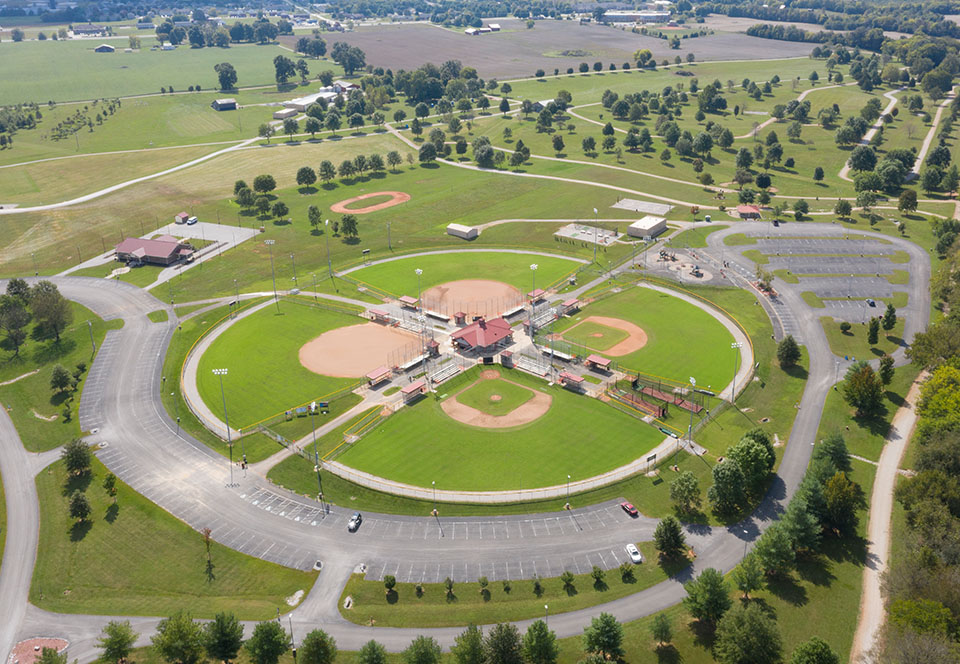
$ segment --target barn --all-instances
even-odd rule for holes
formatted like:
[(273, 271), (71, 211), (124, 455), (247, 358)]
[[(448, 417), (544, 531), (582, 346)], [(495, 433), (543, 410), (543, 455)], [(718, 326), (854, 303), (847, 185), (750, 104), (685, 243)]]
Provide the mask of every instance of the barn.
[(232, 98), (215, 99), (211, 104), (212, 108), (217, 111), (236, 110), (238, 108), (236, 100)]
[(461, 238), (467, 240), (472, 240), (479, 236), (479, 229), (473, 227), (455, 223), (450, 223), (446, 228), (447, 234), (452, 236)]

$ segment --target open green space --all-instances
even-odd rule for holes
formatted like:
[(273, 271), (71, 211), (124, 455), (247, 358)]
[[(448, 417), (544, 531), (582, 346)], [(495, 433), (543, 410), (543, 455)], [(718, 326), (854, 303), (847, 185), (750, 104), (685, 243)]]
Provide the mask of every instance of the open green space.
[(628, 335), (625, 331), (592, 321), (586, 320), (567, 330), (563, 335), (563, 339), (577, 345), (600, 351), (605, 351), (626, 339)]
[[(855, 323), (849, 332), (843, 332), (840, 328), (841, 322), (834, 319), (830, 316), (821, 316), (820, 320), (833, 353), (838, 356), (870, 360), (885, 354), (890, 354), (904, 345), (903, 335), (904, 319), (899, 316), (895, 327), (888, 331), (881, 328), (878, 337), (878, 343), (870, 344), (867, 339), (868, 333), (868, 325)], [(882, 310), (877, 310), (877, 316), (882, 315)]]
[(668, 243), (670, 247), (677, 248), (681, 247), (698, 248), (703, 248), (707, 246), (707, 236), (715, 232), (726, 228), (726, 225), (717, 225), (715, 226), (702, 226), (685, 230), (669, 238)]
[(148, 319), (152, 322), (166, 322), (168, 319), (168, 313), (166, 309), (157, 309), (159, 310), (152, 311), (147, 314)]
[(652, 542), (638, 543), (645, 562), (630, 567), (632, 574), (625, 578), (617, 568), (607, 571), (602, 582), (596, 583), (589, 573), (575, 574), (571, 584), (566, 587), (559, 577), (541, 579), (539, 592), (535, 591), (533, 580), (493, 581), (483, 590), (477, 582), (455, 584), (451, 594), (442, 583), (423, 583), (419, 594), (415, 583), (398, 583), (389, 595), (382, 582), (364, 579), (362, 574), (353, 574), (342, 592), (341, 598), (351, 597), (354, 605), (349, 609), (341, 609), (341, 615), (351, 622), (391, 627), (439, 627), (469, 624), (487, 624), (541, 617), (546, 603), (551, 615), (582, 609), (631, 595), (662, 581), (686, 567), (690, 561), (682, 560), (666, 564), (658, 563), (658, 554)]
[[(545, 393), (553, 400), (548, 412), (533, 422), (509, 429), (488, 429), (470, 426), (454, 420), (443, 412), (440, 401), (445, 395), (425, 399), (392, 415), (336, 459), (343, 464), (379, 476), (419, 486), (429, 486), (435, 480), (439, 489), (484, 490), (501, 490), (529, 488), (562, 484), (568, 475), (574, 480), (588, 478), (628, 463), (655, 447), (663, 438), (663, 434), (638, 420), (593, 398), (575, 394), (559, 386), (549, 386), (543, 381), (517, 370), (503, 369), (502, 376), (506, 379)], [(477, 373), (476, 368), (464, 374), (463, 382), (471, 381)]]
[(197, 374), (197, 385), (202, 399), (214, 413), (221, 415), (223, 411), (219, 377), (213, 374), (213, 369), (228, 369), (228, 375), (223, 378), (223, 388), (232, 427), (241, 429), (313, 400), (329, 397), (358, 383), (358, 379), (323, 376), (310, 371), (300, 363), (298, 352), (301, 346), (325, 332), (340, 327), (362, 324), (363, 320), (351, 315), (286, 300), (278, 307), (269, 306), (234, 323), (215, 340), (199, 360)]
[(538, 266), (535, 277), (538, 286), (546, 286), (560, 281), (582, 264), (560, 257), (500, 252), (468, 252), (463, 253), (423, 255), (384, 262), (352, 272), (349, 277), (395, 295), (416, 295), (418, 286), (417, 269), (423, 270), (419, 283), (423, 291), (437, 285), (466, 278), (487, 279), (504, 282), (517, 288), (524, 293), (532, 288), (534, 275), (530, 267), (534, 263)]
[[(69, 477), (61, 460), (40, 473), (36, 480), (40, 506), (40, 529), (37, 559), (30, 591), (31, 603), (52, 612), (115, 615), (166, 615), (184, 608), (196, 617), (211, 617), (218, 611), (231, 611), (249, 620), (263, 620), (275, 616), (277, 607), (289, 608), (284, 599), (301, 590), (308, 593), (317, 575), (290, 569), (247, 556), (212, 541), (208, 556), (203, 536), (118, 480), (116, 502), (100, 487), (108, 470), (95, 458), (91, 475)], [(92, 508), (88, 521), (71, 520), (68, 507), (72, 492), (84, 491)]]
[[(87, 374), (96, 356), (90, 340), (99, 349), (107, 330), (122, 328), (123, 320), (104, 321), (91, 311), (72, 301), (73, 323), (61, 333), (59, 343), (55, 338), (32, 326), (27, 326), (30, 333), (17, 356), (4, 342), (0, 350), (0, 383), (15, 381), (0, 386), (0, 400), (14, 423), (25, 448), (32, 452), (40, 452), (57, 447), (81, 435), (78, 414), (80, 398)], [(82, 361), (87, 367), (80, 378), (77, 392), (72, 395), (69, 391), (53, 391), (50, 382), (54, 367), (59, 364), (72, 373)], [(69, 406), (69, 418), (65, 418), (63, 411), (65, 406)]]
[(586, 307), (576, 316), (559, 321), (555, 331), (560, 333), (593, 314), (623, 319), (642, 327), (647, 336), (647, 344), (641, 349), (626, 355), (614, 358), (622, 371), (639, 371), (649, 375), (685, 382), (689, 376), (695, 377), (699, 385), (718, 391), (727, 385), (732, 375), (733, 365), (714, 361), (719, 351), (726, 353), (733, 338), (720, 322), (708, 313), (677, 297), (647, 288), (636, 287), (600, 300)]
[(757, 238), (748, 236), (742, 233), (737, 233), (726, 236), (723, 240), (723, 243), (728, 246), (732, 246), (753, 245), (757, 243)]
[(455, 395), (455, 399), (461, 403), (493, 416), (504, 416), (532, 398), (535, 394), (530, 390), (507, 380), (499, 379), (492, 380), (482, 380)]

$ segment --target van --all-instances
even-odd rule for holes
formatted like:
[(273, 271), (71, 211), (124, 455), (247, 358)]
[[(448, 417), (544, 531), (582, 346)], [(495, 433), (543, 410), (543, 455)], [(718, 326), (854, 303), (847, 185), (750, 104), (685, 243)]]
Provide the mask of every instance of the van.
[(193, 225), (197, 223), (199, 219), (195, 216), (191, 216), (187, 219), (186, 223), (189, 225)]

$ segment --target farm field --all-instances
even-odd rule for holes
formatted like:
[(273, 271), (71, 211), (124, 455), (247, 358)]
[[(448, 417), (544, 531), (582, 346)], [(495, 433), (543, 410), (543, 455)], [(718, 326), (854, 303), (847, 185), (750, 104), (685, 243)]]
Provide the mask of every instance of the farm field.
[(280, 314), (274, 306), (267, 307), (235, 323), (219, 337), (201, 357), (198, 369), (197, 384), (202, 399), (215, 414), (222, 416), (223, 408), (218, 377), (213, 375), (212, 368), (226, 368), (229, 372), (222, 382), (233, 428), (245, 428), (258, 421), (356, 384), (356, 379), (322, 376), (307, 369), (299, 362), (298, 351), (302, 345), (326, 331), (344, 326), (362, 324), (362, 320), (354, 316), (316, 308), (287, 300), (280, 306)]
[[(568, 473), (574, 480), (587, 478), (628, 463), (654, 447), (663, 439), (663, 434), (638, 420), (592, 398), (574, 394), (558, 386), (548, 387), (544, 382), (516, 370), (503, 370), (501, 375), (507, 379), (549, 395), (552, 401), (549, 411), (537, 420), (515, 428), (491, 430), (462, 424), (448, 417), (439, 406), (444, 394), (437, 399), (428, 397), (388, 418), (336, 459), (343, 464), (376, 475), (419, 486), (428, 486), (435, 480), (439, 489), (498, 490), (541, 487), (564, 483)], [(459, 385), (471, 381), (475, 370), (455, 380)], [(448, 383), (443, 390), (452, 394), (455, 388)]]

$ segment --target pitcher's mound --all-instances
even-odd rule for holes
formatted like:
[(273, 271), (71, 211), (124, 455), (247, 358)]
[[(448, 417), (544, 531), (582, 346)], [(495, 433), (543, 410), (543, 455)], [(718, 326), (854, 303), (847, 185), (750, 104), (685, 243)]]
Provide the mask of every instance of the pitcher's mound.
[(361, 377), (379, 366), (397, 366), (418, 355), (421, 344), (419, 337), (411, 332), (370, 322), (335, 329), (324, 333), (303, 345), (299, 350), (299, 359), (302, 365), (313, 372), (327, 376), (352, 378)]
[(523, 297), (519, 289), (499, 281), (476, 279), (468, 279), (443, 283), (427, 290), (421, 295), (424, 308), (451, 316), (455, 313), (462, 311), (468, 315), (468, 323), (473, 316), (495, 317), (523, 303)]
[[(341, 213), (365, 214), (394, 206), (406, 202), (410, 200), (410, 195), (403, 192), (395, 191), (388, 191), (384, 192), (376, 192), (362, 195), (347, 199), (331, 205), (330, 212)], [(360, 201), (372, 198), (386, 197), (390, 197), (388, 200), (361, 208), (349, 208), (348, 206)]]

